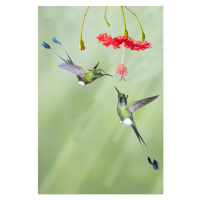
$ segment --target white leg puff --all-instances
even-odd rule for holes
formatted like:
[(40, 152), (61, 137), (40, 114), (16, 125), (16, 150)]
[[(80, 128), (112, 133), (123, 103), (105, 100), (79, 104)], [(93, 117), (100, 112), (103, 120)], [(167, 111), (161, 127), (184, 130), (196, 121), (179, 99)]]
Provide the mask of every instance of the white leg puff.
[(84, 86), (85, 86), (85, 83), (83, 81), (79, 81), (79, 85)]
[(127, 119), (124, 119), (124, 121), (120, 121), (120, 123), (124, 123), (122, 124), (129, 126), (133, 125), (133, 123), (129, 118), (125, 118)]

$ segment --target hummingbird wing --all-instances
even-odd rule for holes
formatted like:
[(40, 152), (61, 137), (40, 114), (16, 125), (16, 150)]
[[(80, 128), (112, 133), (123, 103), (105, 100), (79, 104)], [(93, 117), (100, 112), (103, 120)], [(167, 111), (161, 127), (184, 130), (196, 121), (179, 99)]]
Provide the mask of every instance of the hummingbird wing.
[(84, 68), (82, 68), (77, 66), (69, 63), (62, 63), (64, 64), (60, 64), (59, 67), (63, 69), (71, 72), (82, 78), (83, 76), (84, 78), (86, 71), (82, 69)]
[(130, 109), (129, 109), (131, 113), (135, 112), (137, 110), (147, 104), (151, 102), (157, 98), (158, 96), (159, 95), (148, 98), (144, 99), (134, 102), (134, 104), (130, 106)]

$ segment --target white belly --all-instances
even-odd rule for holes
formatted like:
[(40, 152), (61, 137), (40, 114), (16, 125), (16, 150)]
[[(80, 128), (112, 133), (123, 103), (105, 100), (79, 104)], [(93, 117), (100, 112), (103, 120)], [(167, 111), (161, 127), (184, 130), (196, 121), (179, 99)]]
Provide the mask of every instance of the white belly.
[(79, 85), (84, 86), (85, 86), (85, 83), (83, 81), (79, 81)]
[[(84, 86), (86, 85), (83, 81), (79, 81), (79, 85)], [(89, 85), (90, 84), (87, 84), (87, 88)]]
[(122, 124), (129, 126), (133, 125), (133, 123), (129, 118), (125, 118), (127, 119), (124, 119), (124, 121), (120, 121), (120, 123), (124, 123)]

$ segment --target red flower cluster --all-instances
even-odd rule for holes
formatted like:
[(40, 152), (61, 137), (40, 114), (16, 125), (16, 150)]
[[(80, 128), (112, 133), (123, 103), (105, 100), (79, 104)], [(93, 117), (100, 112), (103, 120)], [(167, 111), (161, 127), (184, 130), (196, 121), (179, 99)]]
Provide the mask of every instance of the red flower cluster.
[(149, 43), (146, 41), (142, 42), (138, 41), (136, 41), (132, 38), (129, 38), (122, 36), (117, 37), (113, 38), (109, 35), (107, 35), (107, 33), (102, 34), (102, 33), (96, 38), (99, 40), (99, 44), (101, 42), (103, 42), (101, 43), (107, 47), (111, 45), (112, 45), (114, 49), (120, 48), (120, 46), (123, 42), (124, 43), (124, 47), (129, 48), (132, 50), (138, 50), (136, 51), (143, 50), (144, 50), (148, 48), (151, 48), (151, 43)]
[(124, 64), (119, 64), (121, 65), (118, 65), (116, 69), (116, 73), (120, 73), (118, 74), (121, 75), (121, 80), (124, 79), (126, 81), (124, 77), (125, 76), (127, 76), (128, 72), (127, 73), (127, 69)]

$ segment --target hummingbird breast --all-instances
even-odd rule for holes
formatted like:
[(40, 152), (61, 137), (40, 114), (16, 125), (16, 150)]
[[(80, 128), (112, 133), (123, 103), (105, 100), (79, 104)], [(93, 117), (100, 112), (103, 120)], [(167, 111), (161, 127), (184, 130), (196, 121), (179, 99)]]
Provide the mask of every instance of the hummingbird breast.
[[(122, 122), (126, 119), (130, 119), (128, 120), (132, 121), (132, 117), (133, 119), (132, 114), (133, 113), (130, 113), (128, 108), (126, 107), (128, 106), (124, 106), (119, 109), (118, 110), (118, 114)], [(129, 124), (127, 120), (126, 120), (128, 124)]]
[(89, 84), (93, 81), (91, 76), (89, 72), (88, 72), (84, 75), (86, 76), (81, 77), (77, 76), (79, 82), (83, 82), (85, 85)]

